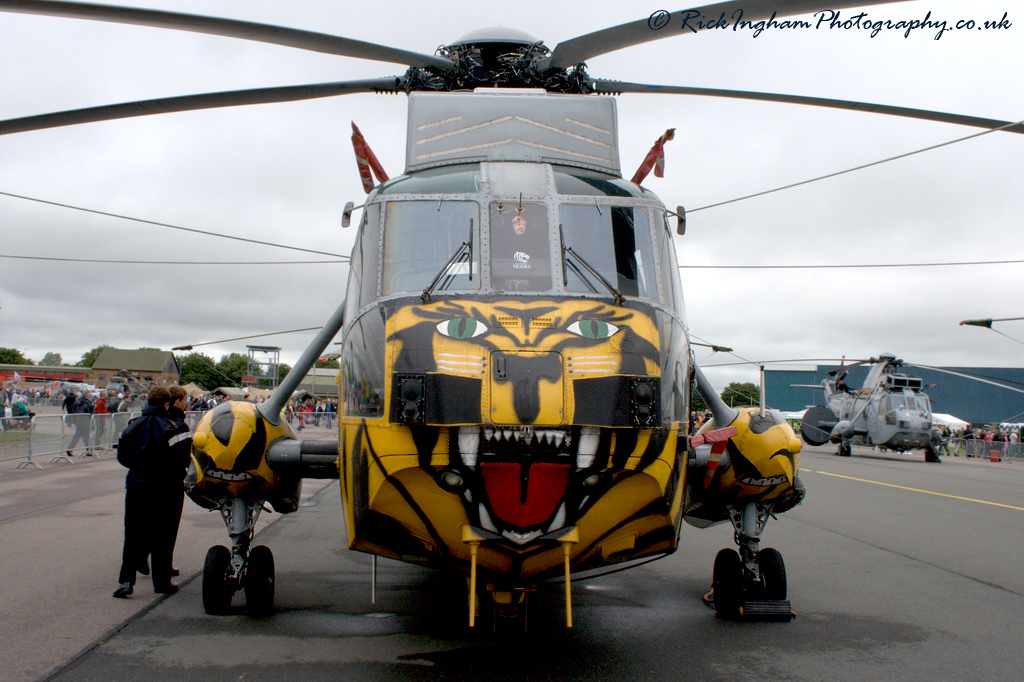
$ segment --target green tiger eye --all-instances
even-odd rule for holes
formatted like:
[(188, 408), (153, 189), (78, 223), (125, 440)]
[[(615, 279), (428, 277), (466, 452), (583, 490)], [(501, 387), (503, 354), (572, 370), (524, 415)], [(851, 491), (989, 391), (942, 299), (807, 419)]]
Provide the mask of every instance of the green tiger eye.
[(472, 338), (475, 334), (477, 327), (477, 322), (469, 318), (458, 318), (449, 321), (447, 326), (448, 336), (458, 339), (463, 339)]

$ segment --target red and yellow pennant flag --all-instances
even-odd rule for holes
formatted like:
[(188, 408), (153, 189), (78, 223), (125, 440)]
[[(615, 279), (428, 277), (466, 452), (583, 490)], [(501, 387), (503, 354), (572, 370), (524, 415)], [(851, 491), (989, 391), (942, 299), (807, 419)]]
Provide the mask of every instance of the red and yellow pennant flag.
[(389, 179), (382, 166), (368, 145), (356, 124), (351, 123), (353, 129), (352, 140), (359, 173), (365, 193), (369, 194), (374, 189), (373, 175), (377, 177), (378, 182), (383, 183)]
[(675, 128), (667, 130), (654, 144), (643, 161), (631, 180), (634, 184), (640, 184), (645, 179), (653, 167), (655, 177), (663, 178), (665, 160), (663, 147), (665, 142), (674, 139)]

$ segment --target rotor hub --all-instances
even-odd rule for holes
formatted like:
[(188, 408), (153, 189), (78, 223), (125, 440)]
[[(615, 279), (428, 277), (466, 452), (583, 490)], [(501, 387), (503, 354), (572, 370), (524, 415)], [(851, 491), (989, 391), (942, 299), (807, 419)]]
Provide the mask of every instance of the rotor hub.
[(455, 68), (445, 71), (431, 68), (411, 67), (405, 75), (405, 91), (442, 91), (471, 90), (482, 87), (515, 88), (539, 88), (551, 92), (575, 94), (589, 94), (594, 90), (582, 64), (573, 67), (552, 69), (544, 66), (552, 53), (540, 40), (520, 30), (503, 27), (491, 27), (472, 31), (450, 44), (439, 48), (435, 54), (452, 62)]

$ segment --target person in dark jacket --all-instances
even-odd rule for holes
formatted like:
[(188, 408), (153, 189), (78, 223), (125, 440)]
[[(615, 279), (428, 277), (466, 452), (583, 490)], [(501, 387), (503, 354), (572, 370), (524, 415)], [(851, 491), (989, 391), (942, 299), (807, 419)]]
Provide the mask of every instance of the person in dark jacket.
[(171, 582), (173, 550), (183, 505), (183, 481), (187, 466), (192, 437), (184, 423), (174, 421), (168, 411), (172, 396), (166, 387), (157, 386), (150, 390), (147, 404), (140, 417), (129, 423), (118, 441), (118, 461), (129, 469), (126, 479), (125, 518), (125, 535), (118, 589), (112, 594), (116, 598), (126, 598), (132, 595), (137, 572), (146, 562), (147, 555), (152, 555), (152, 575), (154, 591), (161, 594), (173, 594), (179, 589)]
[[(185, 457), (184, 466), (187, 473), (189, 463), (189, 454), (191, 450), (191, 430), (187, 425), (188, 395), (185, 389), (176, 385), (169, 388), (170, 400), (168, 407), (168, 414), (170, 418), (187, 437), (187, 444), (185, 448)], [(180, 512), (173, 522), (173, 529), (169, 524), (167, 528), (172, 560), (173, 558), (173, 551), (180, 522)], [(179, 576), (179, 570), (174, 568), (172, 561), (171, 576)]]
[[(93, 406), (84, 390), (74, 401), (70, 409), (70, 416), (66, 418), (75, 428), (74, 434), (66, 450), (68, 457), (72, 456), (78, 442), (83, 442), (87, 453), (91, 451), (90, 440), (90, 427), (92, 419)], [(69, 404), (65, 400), (65, 407)]]

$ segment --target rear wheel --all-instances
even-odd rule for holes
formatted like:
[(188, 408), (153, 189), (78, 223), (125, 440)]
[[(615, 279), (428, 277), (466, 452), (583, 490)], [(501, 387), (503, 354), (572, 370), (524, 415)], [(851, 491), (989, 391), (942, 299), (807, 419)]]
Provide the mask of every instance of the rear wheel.
[(743, 573), (742, 564), (738, 553), (731, 549), (723, 549), (716, 556), (713, 573), (713, 597), (715, 609), (720, 617), (727, 619), (737, 619), (743, 602), (742, 586), (743, 582)]
[(252, 614), (259, 615), (267, 615), (273, 611), (275, 591), (275, 569), (273, 556), (271, 550), (265, 546), (255, 546), (250, 551), (244, 578), (244, 588), (247, 607)]
[(230, 550), (223, 546), (214, 546), (209, 549), (205, 559), (202, 590), (204, 611), (211, 615), (225, 615), (229, 612), (234, 591), (230, 584), (229, 576), (231, 556)]
[(763, 599), (770, 601), (784, 601), (787, 596), (787, 581), (785, 567), (781, 554), (776, 549), (766, 548), (758, 552), (756, 559), (762, 580)]

